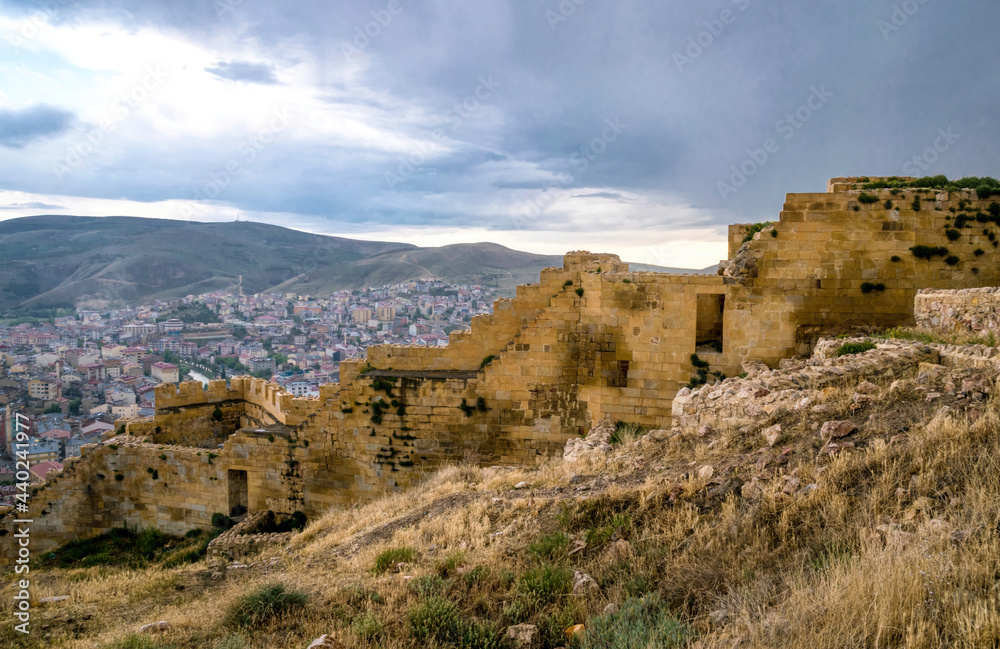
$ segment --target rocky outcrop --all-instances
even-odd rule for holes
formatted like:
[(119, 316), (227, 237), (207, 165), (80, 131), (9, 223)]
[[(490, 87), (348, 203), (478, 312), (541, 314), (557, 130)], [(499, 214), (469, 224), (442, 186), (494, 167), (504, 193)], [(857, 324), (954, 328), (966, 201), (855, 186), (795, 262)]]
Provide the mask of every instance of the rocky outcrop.
[(982, 333), (990, 331), (1000, 331), (1000, 288), (993, 287), (951, 290), (942, 290), (934, 289), (920, 291), (915, 298), (914, 314), (917, 325), (926, 328), (941, 328), (959, 332)]

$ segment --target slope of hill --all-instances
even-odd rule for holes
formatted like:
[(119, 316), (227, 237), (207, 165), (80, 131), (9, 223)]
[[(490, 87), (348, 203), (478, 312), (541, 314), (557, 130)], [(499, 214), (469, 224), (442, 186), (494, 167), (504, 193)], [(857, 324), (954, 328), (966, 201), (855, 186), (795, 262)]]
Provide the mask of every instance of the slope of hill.
[(0, 311), (74, 305), (90, 300), (135, 302), (145, 298), (174, 297), (236, 287), (242, 275), (243, 290), (251, 293), (272, 290), (321, 295), (340, 289), (379, 285), (421, 278), (434, 278), (452, 281), (482, 279), (510, 292), (518, 284), (537, 281), (541, 268), (560, 265), (561, 257), (520, 252), (490, 243), (458, 244), (436, 248), (421, 248), (405, 243), (366, 241), (311, 234), (276, 226), (250, 222), (207, 223), (128, 217), (81, 217), (56, 215), (29, 217), (0, 221)]
[[(1000, 430), (994, 349), (918, 333), (915, 342), (882, 339), (821, 341), (813, 358), (774, 372), (750, 363), (747, 377), (701, 388), (689, 397), (714, 424), (681, 422), (672, 430), (653, 431), (603, 424), (537, 470), (461, 465), (444, 468), (413, 490), (344, 511), (331, 511), (290, 539), (259, 538), (257, 551), (234, 560), (206, 559), (190, 547), (202, 538), (165, 540), (148, 534), (130, 547), (123, 531), (113, 558), (76, 547), (58, 551), (32, 570), (32, 636), (19, 636), (9, 623), (0, 628), (2, 646), (80, 649), (227, 649), (300, 648), (328, 633), (327, 647), (597, 648), (670, 647), (724, 648), (987, 647), (1000, 643), (996, 567), (1000, 561), (1000, 470)], [(0, 590), (0, 615), (11, 620), (18, 586), (11, 579)], [(139, 634), (140, 627), (163, 620), (165, 630)]]

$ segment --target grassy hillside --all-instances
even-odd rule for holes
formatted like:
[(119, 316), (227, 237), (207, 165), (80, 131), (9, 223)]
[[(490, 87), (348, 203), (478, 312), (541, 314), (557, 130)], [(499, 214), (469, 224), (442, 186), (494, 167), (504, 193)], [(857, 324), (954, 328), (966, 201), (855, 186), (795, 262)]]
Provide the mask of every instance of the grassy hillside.
[(429, 276), (452, 280), (476, 276), (513, 277), (521, 282), (537, 280), (538, 270), (559, 261), (557, 257), (527, 254), (488, 244), (459, 245), (436, 249), (420, 249), (404, 243), (372, 242), (317, 235), (259, 223), (204, 223), (124, 217), (41, 216), (0, 221), (0, 311), (58, 305), (70, 305), (87, 298), (134, 301), (146, 297), (167, 297), (234, 287), (242, 274), (244, 291), (259, 292), (279, 287), (290, 291), (318, 293)]
[[(680, 434), (619, 426), (611, 451), (570, 463), (556, 458), (536, 470), (451, 466), (429, 476), (421, 487), (362, 507), (330, 512), (291, 539), (237, 563), (158, 561), (156, 548), (136, 547), (141, 563), (60, 568), (56, 557), (33, 581), (36, 597), (68, 595), (70, 599), (36, 608), (31, 638), (16, 637), (9, 623), (0, 628), (0, 645), (16, 647), (211, 649), (302, 647), (326, 633), (348, 648), (507, 647), (506, 628), (520, 623), (536, 626), (540, 648), (725, 647), (825, 648), (862, 647), (992, 647), (1000, 643), (1000, 596), (996, 587), (1000, 562), (1000, 405), (994, 368), (934, 366), (863, 384), (856, 378), (818, 392), (810, 408), (761, 414), (727, 428)], [(825, 420), (852, 421), (858, 428), (832, 446), (816, 431)], [(170, 629), (154, 636), (135, 635), (141, 624), (169, 621)], [(0, 616), (11, 620), (13, 588), (0, 588)], [(780, 423), (781, 436), (770, 444), (761, 433)], [(570, 642), (565, 631), (584, 624)]]

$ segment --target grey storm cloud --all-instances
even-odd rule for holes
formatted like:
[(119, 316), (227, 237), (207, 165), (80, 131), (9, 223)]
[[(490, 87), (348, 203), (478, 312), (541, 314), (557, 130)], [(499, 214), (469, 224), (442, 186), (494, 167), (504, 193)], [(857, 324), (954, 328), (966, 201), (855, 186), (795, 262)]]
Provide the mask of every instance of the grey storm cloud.
[(224, 79), (249, 83), (256, 83), (270, 85), (279, 83), (273, 67), (269, 65), (236, 61), (234, 62), (220, 62), (206, 69), (211, 74)]
[(68, 111), (42, 104), (39, 104), (19, 110), (0, 108), (0, 145), (10, 148), (21, 149), (34, 140), (57, 135), (69, 129), (75, 120), (74, 114)]
[[(987, 70), (1000, 54), (994, 26), (1000, 22), (1000, 4), (972, 0), (818, 0), (728, 0), (628, 3), (593, 0), (450, 0), (349, 2), (333, 11), (325, 0), (277, 3), (260, 0), (78, 0), (58, 9), (55, 21), (94, 15), (126, 25), (168, 29), (204, 43), (253, 41), (257, 63), (222, 60), (208, 70), (222, 78), (273, 85), (291, 44), (314, 57), (316, 93), (341, 94), (345, 70), (359, 69), (371, 94), (354, 100), (379, 111), (385, 98), (429, 116), (426, 122), (401, 120), (393, 127), (403, 135), (428, 140), (439, 126), (453, 147), (433, 157), (418, 159), (398, 191), (428, 195), (459, 191), (537, 191), (553, 185), (603, 199), (621, 193), (664, 192), (711, 214), (716, 224), (776, 216), (786, 192), (822, 191), (829, 176), (903, 174), (905, 165), (933, 146), (941, 128), (957, 134), (950, 149), (919, 170), (928, 174), (1000, 176), (1000, 121), (996, 116), (1000, 84)], [(384, 179), (404, 165), (411, 152), (358, 154), (334, 145), (303, 145), (278, 140), (253, 172), (268, 183), (235, 182), (224, 198), (242, 209), (295, 208), (312, 214), (405, 223), (438, 217), (407, 206)], [(112, 173), (75, 173), (65, 191), (149, 199), (190, 198), (193, 186), (226, 161), (210, 158), (211, 144), (136, 142)], [(4, 171), (8, 187), (38, 191), (46, 189), (26, 166)], [(495, 79), (499, 86), (485, 97), (477, 96), (482, 77)], [(0, 1), (0, 7), (37, 8), (36, 0)], [(628, 126), (612, 140), (606, 134), (608, 119)], [(2, 143), (18, 147), (28, 132)]]

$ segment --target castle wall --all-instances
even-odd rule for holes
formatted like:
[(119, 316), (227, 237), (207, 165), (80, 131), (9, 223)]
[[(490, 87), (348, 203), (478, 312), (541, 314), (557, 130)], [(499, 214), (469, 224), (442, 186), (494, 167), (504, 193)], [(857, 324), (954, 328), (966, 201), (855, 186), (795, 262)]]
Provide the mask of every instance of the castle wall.
[(940, 327), (962, 333), (1000, 332), (1000, 288), (981, 288), (977, 289), (941, 290), (931, 289), (918, 293), (915, 299), (915, 319), (917, 325), (925, 328)]
[[(690, 392), (674, 397), (694, 377), (693, 353), (713, 372), (735, 377), (745, 359), (758, 359), (770, 364), (808, 350), (821, 332), (846, 325), (890, 326), (914, 322), (914, 298), (918, 319), (976, 326), (996, 322), (995, 293), (917, 293), (921, 290), (1000, 284), (992, 222), (973, 219), (953, 242), (946, 233), (958, 214), (990, 209), (970, 192), (872, 191), (878, 202), (862, 205), (855, 179), (834, 179), (826, 194), (789, 194), (776, 225), (742, 246), (747, 226), (730, 227), (729, 244), (734, 255), (715, 276), (631, 272), (615, 255), (566, 254), (563, 269), (544, 269), (539, 284), (519, 287), (515, 299), (497, 301), (493, 315), (474, 318), (470, 332), (453, 332), (448, 348), (371, 347), (365, 360), (341, 362), (341, 384), (321, 386), (319, 398), (296, 398), (275, 384), (243, 376), (202, 386), (195, 382), (157, 388), (155, 419), (128, 423), (132, 446), (95, 448), (38, 492), (49, 509), (38, 537), (45, 546), (103, 531), (115, 524), (153, 525), (174, 533), (209, 524), (213, 512), (229, 513), (236, 504), (253, 511), (317, 513), (408, 488), (427, 471), (453, 461), (532, 465), (561, 451), (567, 439), (584, 434), (603, 417), (658, 427), (670, 425), (674, 414), (689, 418)], [(945, 246), (957, 263), (915, 258), (910, 246)], [(709, 399), (716, 389), (701, 388), (698, 399)], [(160, 471), (155, 481), (147, 468)], [(912, 209), (919, 194), (921, 210)]]

